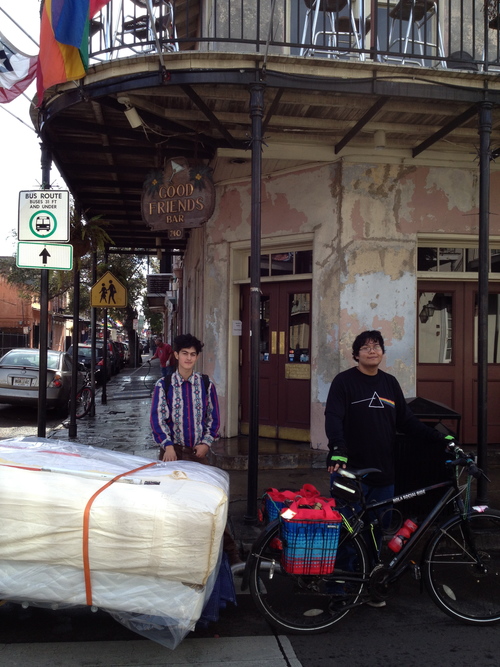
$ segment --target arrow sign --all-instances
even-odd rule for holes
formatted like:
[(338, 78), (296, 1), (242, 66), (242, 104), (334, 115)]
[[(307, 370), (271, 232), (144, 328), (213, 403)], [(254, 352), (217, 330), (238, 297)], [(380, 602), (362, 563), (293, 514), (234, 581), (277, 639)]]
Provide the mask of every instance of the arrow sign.
[(47, 249), (45, 247), (40, 254), (40, 257), (42, 257), (42, 261), (45, 266), (47, 263), (47, 259), (51, 256)]
[(18, 244), (16, 262), (17, 266), (21, 268), (49, 269), (54, 270), (71, 270), (73, 266), (73, 249), (72, 245), (66, 244), (19, 242)]

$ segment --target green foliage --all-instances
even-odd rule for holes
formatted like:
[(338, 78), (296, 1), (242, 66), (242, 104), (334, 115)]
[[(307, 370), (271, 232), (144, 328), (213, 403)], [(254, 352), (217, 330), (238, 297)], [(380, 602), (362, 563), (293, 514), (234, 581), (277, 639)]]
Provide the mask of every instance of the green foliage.
[(154, 332), (163, 332), (163, 314), (151, 310), (150, 308), (145, 293), (143, 297), (142, 307), (146, 321), (149, 322), (149, 328)]

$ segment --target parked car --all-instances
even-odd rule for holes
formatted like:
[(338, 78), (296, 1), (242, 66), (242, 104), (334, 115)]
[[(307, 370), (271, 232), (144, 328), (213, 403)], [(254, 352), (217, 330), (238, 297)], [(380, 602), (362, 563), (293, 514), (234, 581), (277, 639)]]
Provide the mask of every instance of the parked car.
[[(86, 369), (90, 369), (91, 365), (91, 344), (78, 344), (78, 361), (84, 365)], [(102, 344), (96, 346), (96, 355), (95, 378), (97, 384), (102, 384), (103, 354), (103, 348)], [(107, 365), (107, 380), (111, 379), (112, 371), (112, 367), (111, 356), (108, 352)], [(68, 353), (72, 358), (73, 350), (73, 345), (68, 349)]]
[[(6, 353), (0, 360), (0, 403), (38, 406), (39, 367), (40, 350), (31, 348), (15, 348)], [(66, 411), (69, 402), (72, 377), (72, 360), (68, 353), (48, 350), (47, 355), (47, 407), (61, 409)], [(85, 378), (83, 367), (78, 372), (78, 380), (79, 386), (83, 385)]]

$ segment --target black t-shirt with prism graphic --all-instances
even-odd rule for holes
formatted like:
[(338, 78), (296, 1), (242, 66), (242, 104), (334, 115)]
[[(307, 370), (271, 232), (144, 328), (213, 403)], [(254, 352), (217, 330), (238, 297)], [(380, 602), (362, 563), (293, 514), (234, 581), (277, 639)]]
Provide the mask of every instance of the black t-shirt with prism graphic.
[(325, 425), (330, 454), (348, 456), (348, 466), (355, 468), (378, 468), (382, 472), (368, 476), (365, 481), (372, 486), (384, 486), (394, 483), (394, 454), (397, 432), (438, 443), (443, 442), (445, 438), (442, 434), (419, 421), (411, 411), (406, 402), (400, 386), (395, 377), (379, 369), (376, 375), (372, 376), (362, 373), (356, 366), (337, 375), (332, 382), (327, 399), (325, 411)]

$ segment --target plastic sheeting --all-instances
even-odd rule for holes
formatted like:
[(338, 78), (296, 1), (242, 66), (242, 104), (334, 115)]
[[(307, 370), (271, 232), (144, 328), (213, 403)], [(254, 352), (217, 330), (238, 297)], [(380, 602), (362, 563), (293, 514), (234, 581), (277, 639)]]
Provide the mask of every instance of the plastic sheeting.
[(180, 461), (161, 463), (127, 454), (70, 443), (39, 438), (0, 440), (0, 597), (29, 604), (55, 606), (87, 604), (105, 609), (128, 627), (173, 649), (195, 625), (211, 593), (220, 562), (221, 542), (227, 516), (229, 479), (225, 471), (191, 462)]

